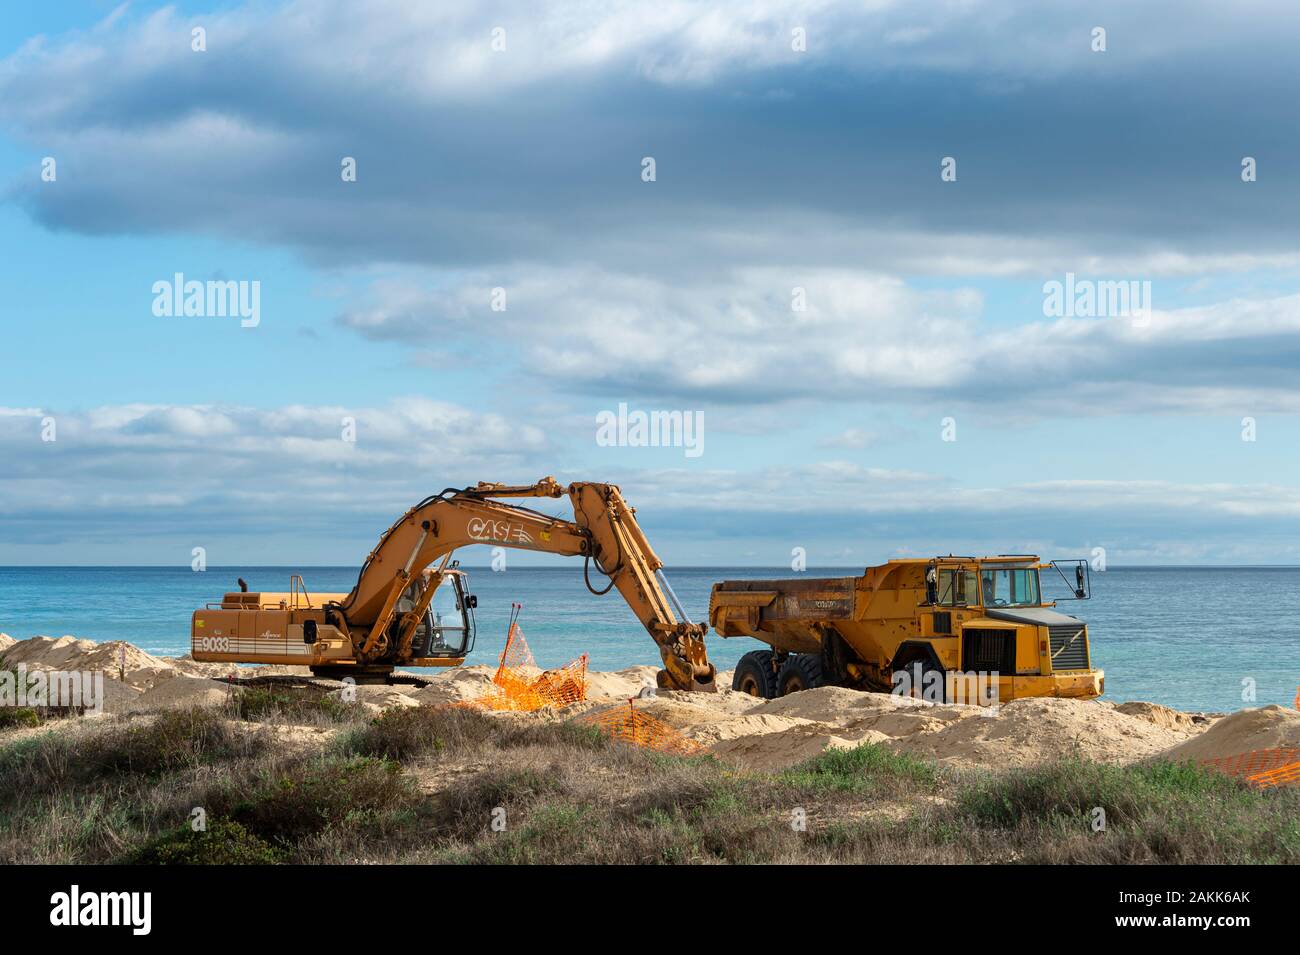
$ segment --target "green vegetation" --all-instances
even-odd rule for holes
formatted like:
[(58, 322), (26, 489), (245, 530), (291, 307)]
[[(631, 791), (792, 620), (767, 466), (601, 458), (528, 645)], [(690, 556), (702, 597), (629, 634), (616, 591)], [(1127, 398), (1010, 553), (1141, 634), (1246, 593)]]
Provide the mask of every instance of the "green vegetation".
[[(0, 743), (0, 861), (232, 864), (379, 862), (516, 863), (1122, 862), (1195, 863), (1300, 863), (1300, 790), (1255, 791), (1230, 778), (1188, 765), (1158, 764), (1118, 767), (1071, 760), (1027, 770), (962, 774), (872, 745), (828, 752), (779, 774), (743, 773), (709, 757), (669, 757), (612, 743), (589, 728), (566, 723), (499, 718), (465, 708), (392, 709), (363, 724), (317, 724), (318, 710), (303, 710), (313, 733), (288, 733), (276, 722), (253, 728), (216, 709), (82, 723)], [(207, 825), (195, 832), (189, 821), (195, 808), (203, 808)]]
[(248, 721), (275, 721), (291, 723), (327, 724), (344, 722), (355, 718), (359, 710), (354, 704), (348, 704), (321, 687), (246, 687), (232, 699), (232, 711), (237, 718)]

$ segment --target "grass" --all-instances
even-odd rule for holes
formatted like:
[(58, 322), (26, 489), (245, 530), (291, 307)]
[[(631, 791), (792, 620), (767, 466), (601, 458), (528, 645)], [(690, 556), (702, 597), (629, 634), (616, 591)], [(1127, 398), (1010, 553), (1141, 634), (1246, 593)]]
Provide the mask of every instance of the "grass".
[(346, 722), (357, 718), (360, 709), (319, 687), (287, 687), (247, 687), (234, 696), (231, 705), (233, 715), (242, 720), (258, 722), (279, 722), (300, 724), (325, 725)]
[[(335, 724), (329, 741), (309, 749), (276, 742), (275, 727), (251, 728), (218, 710), (137, 717), (86, 730), (33, 735), (0, 747), (0, 861), (233, 864), (397, 862), (474, 863), (772, 863), (883, 862), (1300, 863), (1300, 790), (1259, 791), (1193, 765), (1155, 764), (1119, 768), (1072, 759), (1030, 770), (959, 774), (873, 745), (830, 751), (778, 774), (743, 773), (709, 757), (667, 757), (613, 743), (586, 727), (488, 716), (466, 708), (392, 708), (372, 721)], [(189, 823), (195, 807), (203, 808), (207, 825), (196, 832)], [(1098, 808), (1106, 815), (1104, 831), (1094, 829)]]
[(1293, 788), (1257, 791), (1224, 774), (1188, 763), (1161, 762), (1125, 767), (1070, 760), (1039, 768), (990, 777), (962, 790), (955, 811), (960, 819), (975, 827), (1005, 829), (1023, 842), (1026, 861), (1048, 862), (1131, 863), (1294, 863), (1300, 859), (1300, 792)]
[(866, 744), (850, 749), (829, 749), (818, 756), (780, 774), (780, 781), (792, 787), (811, 790), (836, 791), (860, 794), (899, 796), (913, 791), (933, 791), (939, 784), (940, 774), (934, 764), (905, 754), (896, 754), (880, 746)]

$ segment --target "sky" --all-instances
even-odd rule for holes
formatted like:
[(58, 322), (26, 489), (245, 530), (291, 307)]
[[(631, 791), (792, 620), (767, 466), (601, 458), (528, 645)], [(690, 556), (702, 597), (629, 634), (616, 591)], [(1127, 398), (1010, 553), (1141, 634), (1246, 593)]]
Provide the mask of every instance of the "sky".
[[(897, 556), (992, 552), (1104, 558), (1110, 565), (1300, 563), (1300, 245), (1300, 124), (1295, 122), (1300, 8), (1284, 2), (989, 2), (475, 3), (321, 0), (159, 4), (8, 0), (0, 30), (0, 564), (189, 564), (198, 546), (210, 564), (358, 564), (390, 521), (427, 494), (484, 481), (589, 480), (618, 483), (669, 566), (787, 565), (798, 547), (810, 566), (861, 566)], [(159, 313), (157, 284), (185, 280), (257, 288), (257, 318)], [(647, 447), (601, 440), (597, 422), (619, 409), (687, 415), (702, 430), (699, 446)], [(1051, 288), (1101, 289), (1118, 282), (1134, 292), (1127, 308), (1052, 299)]]

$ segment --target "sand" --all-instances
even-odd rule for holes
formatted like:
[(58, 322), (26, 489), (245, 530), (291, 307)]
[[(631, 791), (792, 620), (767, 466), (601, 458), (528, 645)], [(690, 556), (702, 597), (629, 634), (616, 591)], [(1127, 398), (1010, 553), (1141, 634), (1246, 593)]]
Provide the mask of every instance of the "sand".
[(1117, 711), (1167, 728), (1181, 730), (1190, 730), (1198, 720), (1195, 716), (1156, 703), (1133, 701), (1119, 704), (1114, 707)]
[(1160, 754), (1161, 759), (1198, 761), (1243, 754), (1259, 750), (1278, 748), (1300, 749), (1300, 711), (1274, 704), (1263, 707), (1243, 710), (1223, 717), (1202, 733)]
[(13, 642), (5, 651), (6, 663), (13, 665), (24, 663), (31, 667), (65, 670), (77, 669), (85, 671), (102, 670), (115, 677), (123, 665), (127, 671), (146, 670), (162, 671), (173, 669), (170, 663), (151, 655), (124, 641), (112, 641), (100, 643), (68, 636), (56, 638), (39, 636), (27, 640)]
[(134, 711), (177, 709), (210, 706), (222, 706), (229, 702), (236, 689), (231, 685), (207, 679), (179, 676), (173, 679), (162, 681), (140, 694), (129, 708)]
[[(908, 698), (827, 687), (765, 702), (729, 690), (729, 675), (719, 674), (717, 694), (656, 691), (654, 665), (588, 673), (588, 700), (559, 712), (509, 715), (513, 719), (563, 720), (634, 697), (633, 706), (703, 745), (708, 752), (743, 769), (777, 771), (825, 751), (871, 743), (957, 767), (1026, 767), (1068, 755), (1121, 764), (1158, 758), (1203, 760), (1277, 747), (1300, 747), (1300, 713), (1278, 705), (1248, 710), (1215, 719), (1184, 713), (1155, 703), (1033, 699), (1013, 701), (990, 711), (971, 706), (929, 704)], [(14, 641), (0, 634), (0, 648), (11, 665), (22, 662), (33, 668), (105, 671), (107, 713), (224, 704), (233, 690), (213, 677), (308, 673), (301, 667), (243, 667), (155, 657), (121, 641), (100, 644), (68, 637)], [(456, 703), (488, 693), (495, 667), (475, 665), (419, 674), (429, 685), (356, 686), (356, 703), (374, 714), (391, 708)], [(117, 677), (125, 653), (125, 679)]]

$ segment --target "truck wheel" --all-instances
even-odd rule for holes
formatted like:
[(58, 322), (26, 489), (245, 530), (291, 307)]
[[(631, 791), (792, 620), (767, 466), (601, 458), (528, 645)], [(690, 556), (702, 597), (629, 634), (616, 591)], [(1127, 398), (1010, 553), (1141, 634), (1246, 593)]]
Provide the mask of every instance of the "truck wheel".
[(824, 685), (821, 655), (803, 653), (789, 655), (777, 676), (777, 689), (781, 696), (800, 691), (817, 688)]
[(733, 676), (732, 689), (753, 696), (765, 699), (775, 698), (777, 685), (776, 675), (773, 671), (772, 662), (773, 653), (769, 650), (749, 651), (742, 656), (735, 669)]
[(945, 684), (946, 672), (943, 668), (931, 660), (924, 659), (914, 660), (899, 669), (907, 672), (909, 678), (912, 682), (912, 691), (908, 695), (919, 699), (924, 698), (924, 693), (931, 680), (938, 680), (940, 700), (930, 702), (946, 702), (946, 688)]

